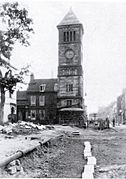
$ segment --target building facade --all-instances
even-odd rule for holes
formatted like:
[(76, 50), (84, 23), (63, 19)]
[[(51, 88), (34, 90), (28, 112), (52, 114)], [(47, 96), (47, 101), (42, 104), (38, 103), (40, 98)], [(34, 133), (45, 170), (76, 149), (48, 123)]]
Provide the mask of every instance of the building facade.
[[(9, 91), (4, 92), (6, 93), (4, 94), (2, 89), (0, 85), (0, 111), (1, 109), (0, 116), (0, 124), (2, 124), (8, 122), (8, 119), (10, 114), (15, 114), (16, 116), (16, 93), (15, 91), (12, 96), (12, 93), (11, 96)], [(4, 77), (7, 71), (7, 69), (3, 66), (1, 66), (0, 73), (0, 78)], [(2, 108), (3, 101), (5, 102), (4, 105), (4, 109), (2, 109), (3, 107)], [(13, 66), (8, 65), (8, 66), (14, 70), (12, 67)], [(4, 63), (8, 63), (7, 62), (3, 60), (2, 62)]]
[[(29, 115), (32, 120), (41, 121), (50, 121), (60, 123), (72, 123), (80, 125), (83, 125), (84, 120), (83, 115), (84, 117), (84, 110), (83, 87), (83, 72), (82, 63), (83, 59), (82, 46), (82, 39), (84, 31), (83, 30), (83, 25), (79, 21), (75, 15), (71, 9), (66, 15), (58, 26), (57, 26), (59, 34), (58, 51), (58, 79), (49, 79), (44, 81), (43, 79), (37, 80), (32, 76), (26, 93), (24, 92), (25, 100), (20, 92), (17, 93), (18, 114), (20, 118), (24, 118), (23, 115), (25, 115), (27, 119)], [(20, 94), (22, 97), (22, 105), (21, 106)], [(47, 90), (49, 85), (51, 85), (50, 90)], [(43, 90), (45, 87), (45, 91), (40, 91), (41, 87)], [(25, 112), (25, 114), (22, 113), (23, 109)], [(25, 103), (25, 107), (24, 105), (23, 103)]]
[(121, 95), (117, 97), (117, 120), (118, 124), (126, 124), (126, 89), (123, 89), (122, 94)]
[(82, 47), (82, 39), (84, 31), (83, 30), (83, 26), (79, 21), (75, 15), (72, 10), (70, 10), (63, 19), (57, 27), (58, 28), (59, 36), (58, 51), (59, 53), (58, 78), (59, 89), (58, 94), (58, 106), (57, 104), (59, 114), (60, 122), (65, 122), (64, 120), (69, 123), (74, 117), (74, 115), (76, 119), (75, 119), (74, 123), (77, 122), (78, 114), (80, 117), (80, 114), (83, 110), (84, 105), (83, 94), (83, 73), (82, 62), (83, 58)]
[(30, 83), (29, 83), (27, 91), (18, 91), (17, 94), (17, 116), (18, 120), (31, 121), (35, 123), (46, 124), (52, 124), (57, 123), (56, 119), (57, 107), (57, 79), (34, 79), (32, 73), (31, 78)]

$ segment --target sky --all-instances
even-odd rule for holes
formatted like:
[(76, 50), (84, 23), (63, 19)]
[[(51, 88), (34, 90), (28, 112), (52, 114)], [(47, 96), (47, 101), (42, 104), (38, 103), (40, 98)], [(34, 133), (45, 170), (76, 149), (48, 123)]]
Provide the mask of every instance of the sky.
[[(126, 3), (122, 1), (113, 1), (109, 2), (105, 1), (102, 2), (98, 1), (68, 1), (59, 0), (61, 1), (45, 0), (47, 1), (39, 0), (19, 0), (20, 4), (27, 9), (28, 9), (29, 15), (33, 20), (34, 23), (33, 26), (35, 33), (31, 36), (30, 43), (31, 44), (28, 48), (17, 44), (13, 52), (11, 61), (13, 65), (19, 68), (28, 64), (32, 65), (30, 69), (33, 73), (34, 71), (35, 78), (57, 78), (58, 60), (58, 31), (56, 27), (67, 13), (71, 7), (74, 12), (80, 21), (83, 25), (84, 29), (83, 44), (83, 58), (84, 80), (84, 93), (88, 93), (85, 97), (85, 102), (87, 106), (88, 113), (96, 112), (99, 107), (109, 105), (113, 101), (122, 93), (122, 89), (126, 87)], [(11, 0), (8, 2), (12, 2)]]

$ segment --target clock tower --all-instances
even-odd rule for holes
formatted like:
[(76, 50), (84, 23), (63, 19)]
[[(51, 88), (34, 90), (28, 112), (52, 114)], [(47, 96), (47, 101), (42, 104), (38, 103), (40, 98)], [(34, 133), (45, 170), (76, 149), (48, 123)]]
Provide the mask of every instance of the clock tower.
[(57, 27), (59, 32), (58, 54), (58, 84), (59, 88), (58, 95), (58, 107), (60, 122), (64, 121), (68, 123), (73, 119), (73, 115), (77, 117), (78, 115), (79, 114), (83, 112), (83, 101), (84, 103), (83, 96), (83, 76), (82, 61), (83, 57), (82, 48), (82, 37), (84, 32), (83, 30), (83, 26), (78, 19), (71, 9), (70, 10), (63, 19)]

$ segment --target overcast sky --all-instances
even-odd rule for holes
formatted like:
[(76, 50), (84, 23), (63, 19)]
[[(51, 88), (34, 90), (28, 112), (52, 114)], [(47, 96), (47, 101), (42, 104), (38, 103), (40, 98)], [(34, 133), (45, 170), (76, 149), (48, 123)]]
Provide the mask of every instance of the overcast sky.
[(20, 67), (27, 64), (31, 64), (31, 69), (34, 73), (36, 78), (48, 78), (57, 77), (58, 57), (58, 31), (56, 27), (67, 13), (71, 7), (78, 18), (84, 26), (83, 49), (84, 63), (83, 63), (85, 87), (85, 92), (87, 93), (86, 100), (86, 104), (88, 108), (88, 112), (95, 112), (99, 106), (107, 105), (117, 98), (117, 96), (121, 94), (122, 89), (126, 87), (126, 2), (101, 2), (69, 1), (58, 1), (26, 0), (22, 0), (21, 5), (25, 6), (29, 12), (29, 16), (32, 17), (34, 24), (34, 28), (35, 34), (31, 38), (30, 42), (31, 46), (26, 48), (26, 47), (19, 46), (17, 45), (13, 53), (12, 62), (15, 66)]

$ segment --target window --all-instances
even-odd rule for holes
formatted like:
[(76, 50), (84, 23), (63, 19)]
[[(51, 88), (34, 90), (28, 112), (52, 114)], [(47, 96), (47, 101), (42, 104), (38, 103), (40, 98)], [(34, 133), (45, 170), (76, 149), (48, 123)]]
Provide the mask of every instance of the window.
[(66, 42), (66, 32), (64, 32), (64, 42)]
[(58, 84), (56, 82), (54, 85), (54, 91), (58, 91)]
[(67, 42), (69, 42), (69, 32), (67, 32)]
[(44, 106), (45, 104), (45, 96), (39, 96), (39, 104), (40, 106)]
[(67, 100), (67, 106), (72, 106), (72, 100)]
[(41, 86), (40, 84), (40, 92), (44, 92), (45, 90), (46, 84), (42, 84)]
[(44, 120), (45, 118), (45, 110), (39, 110), (39, 116), (40, 120)]
[(72, 31), (70, 31), (70, 41), (72, 41)]
[(72, 92), (73, 90), (73, 84), (67, 84), (66, 87), (66, 92)]
[(35, 120), (36, 118), (36, 110), (31, 110), (31, 120)]
[(73, 34), (73, 41), (76, 41), (76, 31), (74, 31)]
[(62, 75), (65, 75), (65, 70), (62, 70)]
[(64, 42), (69, 42), (76, 41), (76, 31), (65, 31), (67, 32), (63, 32), (63, 38)]
[(31, 96), (31, 105), (34, 106), (36, 105), (36, 96)]

